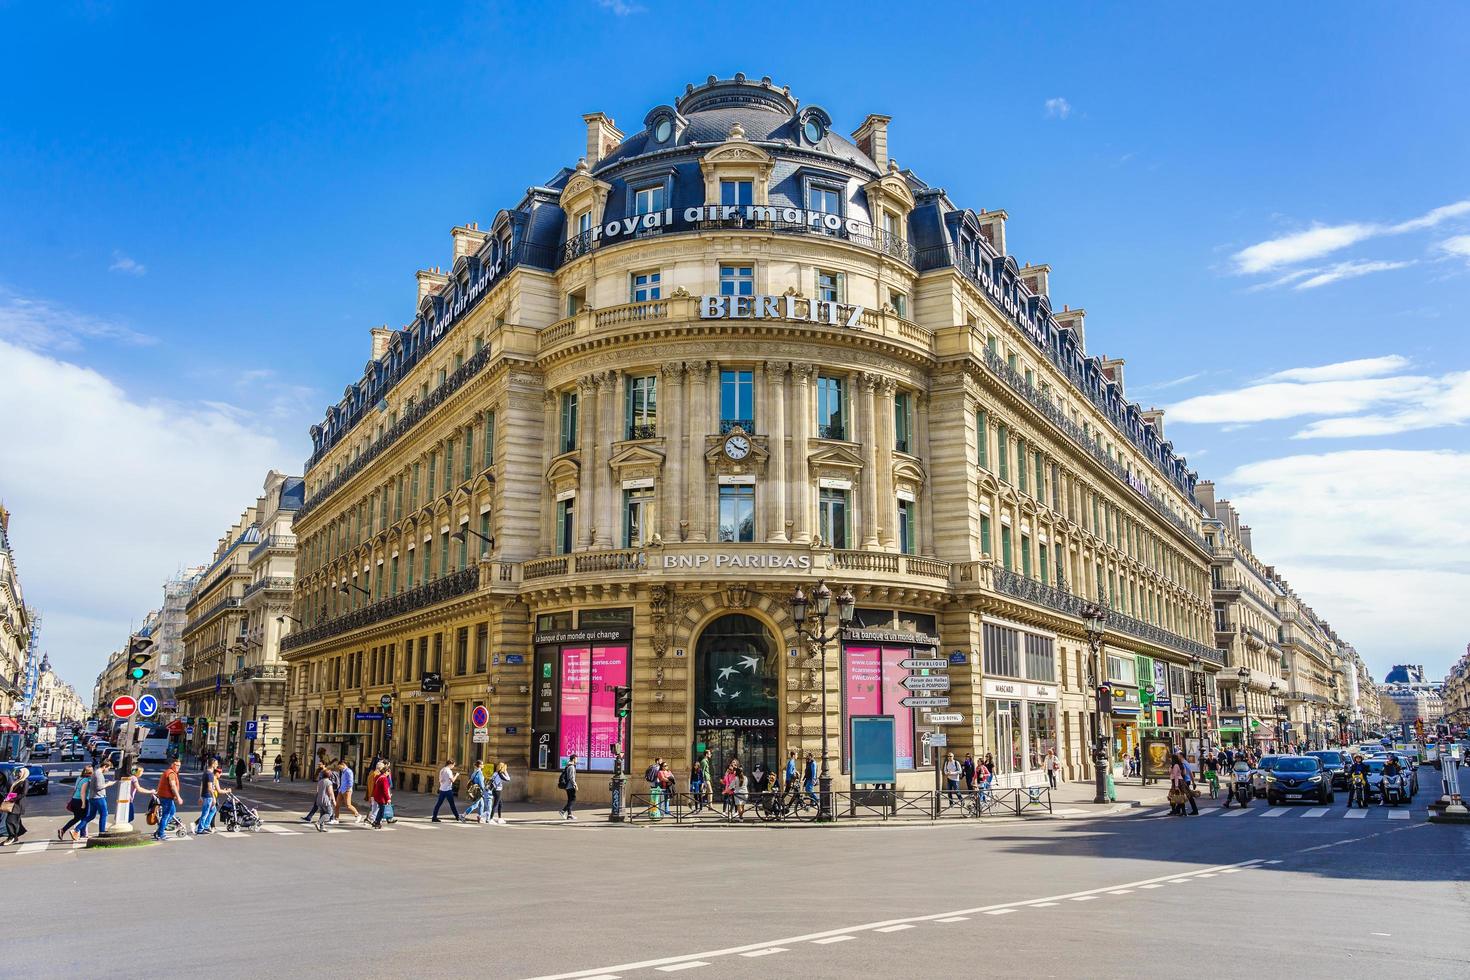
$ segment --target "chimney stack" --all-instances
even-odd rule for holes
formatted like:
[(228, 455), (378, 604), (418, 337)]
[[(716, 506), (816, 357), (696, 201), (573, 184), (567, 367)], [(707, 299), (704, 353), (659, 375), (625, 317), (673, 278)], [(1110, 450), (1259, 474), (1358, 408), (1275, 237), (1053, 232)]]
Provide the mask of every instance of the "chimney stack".
[(460, 258), (476, 253), (489, 237), (488, 233), (479, 230), (477, 222), (473, 222), (467, 225), (457, 226), (452, 229), (453, 243), (453, 256), (451, 265)]
[(982, 211), (977, 215), (982, 236), (1002, 255), (1007, 254), (1005, 234), (1005, 223), (1009, 215), (1004, 210), (988, 211)]
[(1239, 539), (1244, 550), (1253, 554), (1251, 538), (1251, 529), (1249, 525), (1241, 525), (1239, 529)]
[(873, 160), (880, 172), (887, 172), (889, 163), (887, 136), (887, 128), (892, 119), (889, 115), (869, 114), (861, 125), (851, 136), (855, 145)]
[(1152, 425), (1158, 438), (1162, 441), (1164, 438), (1164, 420), (1165, 412), (1161, 409), (1152, 407), (1147, 410), (1142, 412), (1141, 415), (1144, 421)]
[(1125, 392), (1124, 383), (1124, 370), (1125, 360), (1121, 358), (1110, 358), (1103, 356), (1100, 363), (1104, 376), (1115, 383), (1119, 387), (1120, 394)]
[(392, 331), (385, 324), (371, 329), (371, 343), (372, 359), (379, 360), (388, 350), (392, 335)]
[(419, 270), (416, 274), (418, 287), (415, 308), (422, 303), (425, 297), (439, 292), (447, 283), (448, 277), (436, 267), (431, 269)]
[(1050, 267), (1046, 264), (1032, 265), (1028, 264), (1020, 270), (1022, 280), (1035, 295), (1049, 298), (1049, 277)]
[(589, 166), (594, 166), (621, 143), (624, 134), (616, 128), (613, 120), (604, 113), (596, 112), (583, 115), (587, 128), (586, 150), (585, 157)]
[(1210, 516), (1218, 519), (1215, 510), (1215, 486), (1212, 481), (1205, 481), (1197, 482), (1195, 489), (1195, 499)]
[(1085, 310), (1081, 308), (1074, 310), (1064, 306), (1063, 312), (1054, 313), (1054, 317), (1060, 326), (1070, 329), (1076, 334), (1080, 346), (1085, 353)]

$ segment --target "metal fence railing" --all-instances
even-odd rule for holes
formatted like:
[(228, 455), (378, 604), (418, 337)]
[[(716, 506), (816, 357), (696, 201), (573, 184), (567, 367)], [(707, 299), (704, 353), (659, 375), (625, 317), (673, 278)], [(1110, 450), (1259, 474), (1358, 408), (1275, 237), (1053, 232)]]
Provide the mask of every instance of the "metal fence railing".
[[(979, 819), (989, 816), (1021, 816), (1052, 812), (1051, 788), (1044, 786), (947, 791), (872, 789), (832, 792), (832, 815), (837, 822), (862, 818), (889, 821), (924, 821)], [(714, 824), (795, 823), (816, 822), (820, 808), (803, 792), (780, 792), (749, 794), (739, 803), (716, 794), (711, 796), (680, 792), (668, 793), (653, 791), (627, 794), (623, 812), (626, 823), (701, 823)]]

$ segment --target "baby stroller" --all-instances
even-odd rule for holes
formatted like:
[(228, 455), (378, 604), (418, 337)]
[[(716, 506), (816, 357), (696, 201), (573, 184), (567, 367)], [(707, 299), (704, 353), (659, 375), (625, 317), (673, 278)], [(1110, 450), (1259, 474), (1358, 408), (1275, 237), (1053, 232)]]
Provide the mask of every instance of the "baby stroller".
[(257, 812), (247, 803), (233, 794), (221, 796), (219, 803), (219, 818), (230, 832), (241, 830), (256, 832), (260, 831), (261, 821)]

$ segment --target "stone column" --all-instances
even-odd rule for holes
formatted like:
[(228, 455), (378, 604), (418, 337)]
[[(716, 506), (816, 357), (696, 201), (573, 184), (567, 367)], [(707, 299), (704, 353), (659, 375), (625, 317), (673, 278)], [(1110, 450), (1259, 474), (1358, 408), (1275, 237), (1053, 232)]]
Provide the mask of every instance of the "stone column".
[(814, 367), (809, 364), (791, 364), (792, 395), (790, 407), (792, 438), (791, 468), (788, 481), (791, 492), (790, 515), (793, 522), (793, 542), (806, 544), (811, 542), (812, 535), (811, 478), (809, 463), (809, 442), (812, 432), (814, 412), (810, 384)]
[(882, 517), (880, 538), (882, 547), (888, 550), (896, 550), (897, 544), (896, 523), (896, 499), (893, 481), (893, 454), (896, 443), (895, 412), (893, 405), (897, 385), (893, 379), (883, 378), (875, 392), (876, 430), (878, 435), (875, 455), (878, 461), (877, 498)]
[(771, 362), (765, 366), (766, 411), (764, 427), (767, 433), (770, 454), (766, 477), (760, 490), (765, 502), (766, 541), (784, 543), (788, 540), (785, 528), (786, 502), (789, 487), (786, 480), (785, 391), (787, 364), (783, 362)]
[(680, 522), (686, 518), (684, 476), (686, 453), (684, 446), (685, 412), (683, 401), (685, 368), (681, 362), (665, 363), (661, 369), (660, 382), (662, 389), (658, 393), (658, 420), (659, 432), (663, 439), (665, 462), (658, 493), (660, 534), (664, 542), (669, 543), (680, 541)]
[(710, 431), (709, 394), (709, 380), (713, 362), (697, 361), (688, 364), (690, 380), (688, 413), (691, 421), (686, 456), (689, 467), (687, 486), (688, 541), (703, 542), (710, 540), (708, 508), (708, 475), (704, 457), (706, 437)]
[(876, 550), (879, 546), (878, 525), (892, 521), (880, 521), (878, 503), (879, 458), (878, 445), (878, 427), (876, 418), (878, 389), (882, 379), (874, 374), (863, 374), (858, 377), (861, 393), (861, 407), (858, 414), (861, 427), (860, 434), (864, 464), (864, 471), (862, 475), (862, 522), (861, 547), (866, 550)]
[(613, 548), (617, 535), (621, 489), (609, 464), (614, 442), (618, 440), (623, 417), (622, 392), (622, 372), (612, 370), (600, 374), (601, 390), (599, 396), (598, 440), (595, 455), (598, 485), (597, 504), (594, 529), (594, 546), (600, 548)]
[(545, 391), (543, 395), (543, 442), (542, 469), (537, 482), (540, 520), (540, 540), (537, 553), (539, 557), (549, 556), (553, 552), (554, 536), (555, 508), (545, 477), (560, 447), (559, 411), (560, 395), (555, 391)]
[(574, 550), (584, 550), (592, 544), (595, 519), (596, 469), (595, 457), (596, 423), (598, 405), (596, 376), (588, 376), (577, 380), (579, 398), (578, 432), (579, 488), (575, 504), (574, 525)]
[(930, 455), (928, 418), (929, 398), (927, 392), (915, 392), (913, 399), (913, 443), (910, 448), (912, 454), (918, 458), (925, 475), (924, 483), (917, 491), (917, 513), (915, 517), (918, 554), (927, 556), (935, 554), (933, 538), (933, 520), (930, 469), (929, 465)]

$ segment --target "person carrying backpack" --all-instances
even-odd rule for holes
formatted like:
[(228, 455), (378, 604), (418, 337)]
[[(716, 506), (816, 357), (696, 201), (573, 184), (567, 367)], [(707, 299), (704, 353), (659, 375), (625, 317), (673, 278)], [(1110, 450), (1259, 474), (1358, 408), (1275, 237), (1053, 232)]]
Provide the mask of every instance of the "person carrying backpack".
[(490, 782), (490, 789), (493, 801), (490, 813), (490, 822), (503, 825), (507, 822), (503, 819), (502, 804), (502, 797), (511, 779), (505, 762), (499, 762), (496, 767)]
[(489, 822), (486, 817), (489, 807), (490, 797), (486, 790), (483, 768), (483, 760), (473, 766), (467, 788), (467, 797), (471, 801), (464, 813), (464, 817), (467, 821), (472, 815), (476, 821), (484, 824)]
[(558, 788), (564, 790), (566, 797), (566, 802), (559, 812), (567, 820), (576, 820), (572, 811), (576, 798), (577, 787), (576, 778), (576, 765), (578, 757), (574, 752), (569, 757), (558, 778)]
[(644, 778), (648, 785), (649, 805), (647, 813), (651, 817), (657, 816), (661, 808), (662, 791), (659, 776), (662, 759), (656, 758), (645, 771)]

